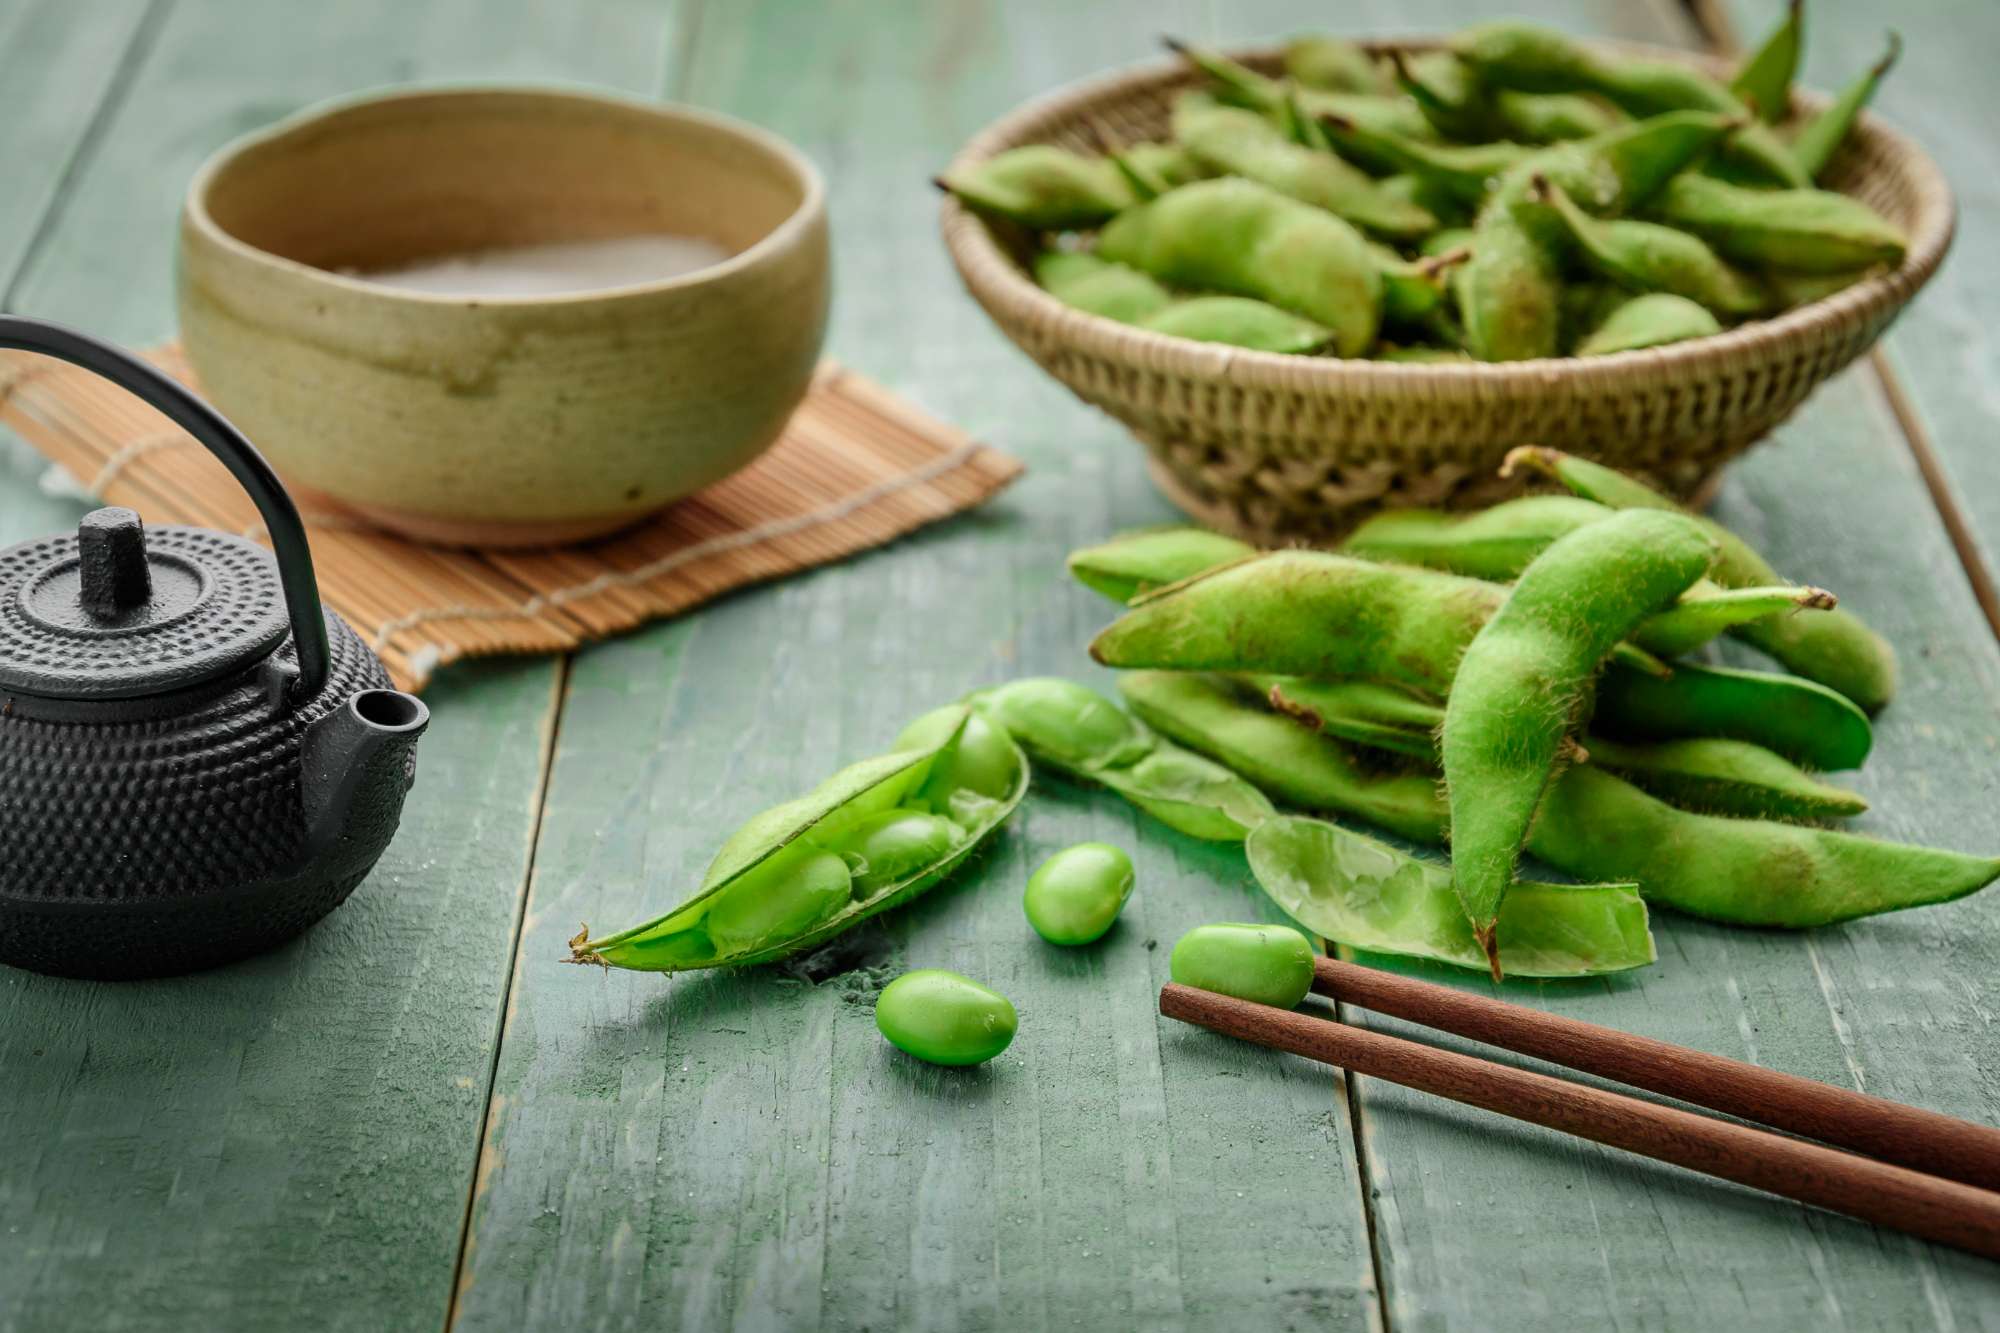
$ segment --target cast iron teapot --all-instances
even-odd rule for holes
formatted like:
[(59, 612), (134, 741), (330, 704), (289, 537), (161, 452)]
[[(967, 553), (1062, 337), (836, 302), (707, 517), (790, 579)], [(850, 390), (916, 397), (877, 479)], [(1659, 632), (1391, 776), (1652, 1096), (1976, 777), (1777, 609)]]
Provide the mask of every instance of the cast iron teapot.
[(84, 517), (78, 531), (0, 550), (0, 963), (58, 975), (117, 979), (182, 973), (249, 956), (295, 936), (341, 903), (368, 873), (393, 836), (414, 772), (414, 749), (430, 717), (422, 701), (392, 688), (381, 662), (338, 615), (321, 605), (306, 536), (296, 509), (270, 466), (221, 415), (182, 385), (129, 354), (61, 326), (0, 316), (0, 346), (60, 357), (98, 373), (156, 407), (214, 452), (256, 502), (276, 556), (235, 535), (191, 527), (144, 527), (133, 510), (107, 507)]

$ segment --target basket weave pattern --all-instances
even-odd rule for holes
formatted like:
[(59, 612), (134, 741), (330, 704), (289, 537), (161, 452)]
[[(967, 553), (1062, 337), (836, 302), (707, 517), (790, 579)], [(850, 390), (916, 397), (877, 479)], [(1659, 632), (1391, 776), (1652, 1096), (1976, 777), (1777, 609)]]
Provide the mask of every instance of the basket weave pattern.
[[(1953, 234), (1954, 204), (1940, 172), (1912, 141), (1865, 116), (1835, 164), (1832, 185), (1866, 201), (1907, 230), (1911, 244), (1903, 265), (1798, 310), (1693, 342), (1607, 357), (1480, 365), (1408, 365), (1251, 352), (1160, 335), (1073, 310), (1039, 289), (1023, 265), (1033, 239), (946, 200), (942, 230), (967, 289), (1010, 338), (1077, 395), (1125, 423), (1149, 450), (1152, 474), (1172, 501), (1207, 525), (1264, 543), (1331, 540), (1378, 508), (1414, 505), (1466, 508), (1488, 505), (1520, 488), (1496, 477), (1501, 458), (1516, 444), (1545, 443), (1641, 474), (1680, 496), (1703, 492), (1722, 465), (1787, 419), (1817, 385), (1866, 351), (1939, 266)], [(951, 166), (958, 171), (1012, 146), (1047, 142), (1095, 153), (1104, 134), (1126, 143), (1165, 138), (1173, 95), (1199, 80), (1179, 65), (1155, 64), (1070, 86), (1020, 108), (974, 137)], [(1274, 48), (1232, 53), (1254, 69), (1277, 71), (1279, 52)], [(1657, 57), (1707, 62), (1662, 48), (1622, 48)], [(1824, 102), (1808, 94), (1794, 110), (1807, 114)]]

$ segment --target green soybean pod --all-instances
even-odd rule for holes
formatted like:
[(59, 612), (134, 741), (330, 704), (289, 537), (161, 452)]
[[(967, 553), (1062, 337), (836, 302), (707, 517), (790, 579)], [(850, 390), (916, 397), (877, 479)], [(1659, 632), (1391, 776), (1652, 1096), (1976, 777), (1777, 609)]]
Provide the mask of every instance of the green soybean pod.
[(1334, 681), (1268, 675), (1251, 677), (1250, 683), (1263, 692), (1271, 708), (1315, 731), (1322, 731), (1350, 742), (1428, 760), (1435, 756), (1436, 732), (1443, 720), (1443, 707), (1406, 691), (1369, 681)]
[(1289, 1009), (1298, 1005), (1310, 989), (1314, 974), (1315, 951), (1307, 938), (1289, 927), (1254, 923), (1218, 923), (1191, 929), (1176, 942), (1170, 957), (1170, 973), (1174, 982), (1256, 1003)]
[(920, 969), (902, 974), (882, 989), (875, 1003), (875, 1022), (882, 1035), (895, 1047), (930, 1064), (957, 1067), (981, 1064), (1005, 1051), (1017, 1032), (1019, 1019), (1013, 1006), (1001, 993), (959, 974), (941, 969)]
[(1136, 877), (1130, 857), (1121, 849), (1109, 843), (1091, 842), (1068, 847), (1050, 856), (1029, 878), (1022, 903), (1030, 925), (1046, 942), (1070, 948), (1095, 942), (1110, 930), (1134, 889)]
[(1676, 513), (1625, 510), (1560, 538), (1526, 567), (1505, 601), (1469, 644), (1450, 688), (1440, 746), (1451, 818), (1453, 880), (1475, 935), (1500, 974), (1495, 924), (1528, 832), (1557, 769), (1563, 747), (1588, 707), (1591, 682), (1616, 643), (1700, 579), (1716, 555), (1715, 544), (1697, 523)]
[(1751, 107), (1765, 123), (1774, 125), (1785, 119), (1790, 106), (1792, 85), (1799, 65), (1803, 41), (1803, 0), (1788, 0), (1785, 16), (1753, 53), (1742, 62), (1730, 84), (1730, 92)]
[(1739, 317), (1760, 313), (1769, 307), (1772, 296), (1751, 278), (1729, 266), (1698, 237), (1661, 224), (1635, 220), (1600, 220), (1585, 214), (1561, 188), (1539, 173), (1534, 178), (1535, 199), (1553, 210), (1573, 249), (1589, 267), (1615, 282), (1642, 292), (1665, 292), (1691, 300), (1722, 316)]
[(1617, 774), (1670, 804), (1706, 813), (1751, 818), (1822, 819), (1850, 817), (1865, 812), (1869, 804), (1858, 793), (1822, 782), (1771, 750), (1742, 741), (1705, 737), (1635, 745), (1592, 736), (1584, 743), (1589, 762)]
[(1610, 311), (1599, 324), (1576, 344), (1575, 355), (1582, 357), (1601, 356), (1668, 345), (1723, 332), (1723, 325), (1709, 309), (1691, 299), (1671, 293), (1657, 292), (1631, 298)]
[(1775, 617), (1832, 610), (1838, 603), (1833, 594), (1823, 589), (1798, 585), (1779, 585), (1761, 588), (1722, 588), (1703, 579), (1669, 610), (1649, 619), (1634, 636), (1634, 641), (1648, 651), (1666, 659), (1689, 653), (1727, 632)]
[(1899, 264), (1907, 249), (1905, 232), (1859, 199), (1823, 189), (1762, 190), (1732, 184), (1692, 172), (1674, 176), (1651, 202), (1650, 211), (1660, 221), (1701, 238), (1721, 254), (1739, 263), (1809, 273), (1843, 273), (1880, 264)]
[(1822, 177), (1862, 111), (1873, 98), (1880, 83), (1897, 61), (1901, 52), (1901, 37), (1891, 30), (1885, 55), (1839, 94), (1826, 110), (1809, 122), (1792, 143), (1791, 149), (1803, 172), (1814, 180)]
[(1389, 81), (1385, 78), (1374, 55), (1354, 41), (1323, 35), (1305, 35), (1288, 40), (1283, 49), (1283, 67), (1287, 77), (1305, 88), (1336, 92), (1381, 94), (1390, 91)]
[[(1896, 658), (1890, 645), (1850, 611), (1839, 608), (1806, 616), (1782, 616), (1739, 627), (1731, 634), (1763, 651), (1793, 671), (1842, 694), (1868, 713), (1879, 711), (1895, 693)], [(1502, 472), (1525, 467), (1551, 477), (1578, 494), (1615, 508), (1680, 508), (1673, 501), (1638, 480), (1598, 464), (1551, 449), (1531, 446), (1511, 451)], [(1717, 540), (1720, 554), (1711, 577), (1727, 587), (1765, 586), (1785, 582), (1763, 556), (1742, 539), (1711, 520), (1698, 518)], [(1852, 735), (1852, 726), (1840, 726), (1841, 734)], [(1815, 767), (1834, 768), (1846, 765), (1819, 763)]]
[(1027, 145), (1007, 150), (961, 171), (948, 173), (936, 183), (975, 210), (1002, 217), (1034, 230), (1075, 230), (1099, 226), (1136, 201), (1131, 188), (1108, 159), (1086, 157), (1053, 145)]
[(1351, 117), (1328, 112), (1317, 119), (1337, 148), (1387, 162), (1398, 172), (1408, 172), (1429, 180), (1467, 206), (1476, 206), (1483, 199), (1493, 178), (1536, 155), (1531, 146), (1510, 143), (1458, 144), (1433, 143), (1373, 127)]
[(1262, 301), (1246, 297), (1211, 295), (1180, 299), (1136, 321), (1138, 326), (1166, 335), (1278, 354), (1308, 354), (1326, 347), (1336, 336), (1331, 329)]
[(1470, 246), (1415, 260), (1407, 260), (1386, 246), (1371, 244), (1371, 251), (1375, 256), (1383, 278), (1383, 320), (1385, 324), (1420, 327), (1444, 305), (1449, 272), (1470, 259)]
[[(1317, 819), (1282, 816), (1259, 827), (1245, 846), (1253, 876), (1271, 899), (1292, 918), (1325, 939), (1368, 951), (1429, 959), (1465, 968), (1487, 970), (1489, 963), (1461, 910), (1447, 866), (1409, 855), (1376, 840)], [(1646, 907), (1635, 884), (1563, 885), (1523, 882), (1515, 885), (1500, 911), (1495, 933), (1510, 977), (1565, 977), (1597, 975), (1649, 965), (1657, 958)]]
[(1614, 668), (1605, 672), (1598, 689), (1594, 727), (1615, 739), (1664, 740), (1708, 736), (1750, 741), (1820, 772), (1859, 768), (1872, 745), (1872, 732), (1866, 715), (1847, 697), (1823, 685), (1800, 677), (1678, 662), (1669, 678), (1658, 678)]
[(913, 723), (890, 753), (843, 768), (805, 796), (776, 806), (746, 822), (724, 842), (696, 890), (677, 906), (640, 926), (595, 939), (586, 927), (572, 940), (570, 961), (639, 970), (673, 971), (768, 962), (811, 948), (867, 918), (908, 901), (947, 877), (1017, 807), (1029, 780), (1025, 758), (1009, 737), (962, 706), (939, 709)]
[[(1434, 133), (1419, 109), (1406, 98), (1379, 94), (1338, 92), (1299, 87), (1293, 95), (1307, 115), (1315, 119), (1328, 114), (1344, 115), (1375, 129), (1421, 139), (1434, 137)], [(1218, 53), (1167, 38), (1165, 45), (1215, 82), (1221, 99), (1276, 118), (1282, 113), (1287, 94), (1285, 83), (1259, 74)]]
[(1710, 112), (1680, 111), (1622, 124), (1589, 138), (1543, 147), (1513, 167), (1495, 183), (1487, 212), (1503, 209), (1516, 214), (1538, 239), (1550, 240), (1555, 234), (1555, 219), (1531, 199), (1534, 176), (1546, 176), (1592, 213), (1610, 217), (1635, 210), (1657, 194), (1668, 182), (1722, 141), (1736, 123), (1730, 117)]
[(1560, 349), (1562, 287), (1555, 257), (1505, 209), (1485, 212), (1476, 226), (1471, 258), (1455, 275), (1456, 293), (1468, 351), (1480, 361), (1503, 362), (1546, 358), (1556, 356)]
[(1416, 508), (1386, 510), (1365, 520), (1344, 539), (1339, 549), (1367, 559), (1428, 567), (1475, 578), (1503, 582), (1512, 581), (1529, 562), (1558, 537), (1609, 515), (1609, 507), (1572, 495), (1530, 495), (1466, 514)]
[(1201, 164), (1211, 170), (1254, 180), (1292, 198), (1323, 208), (1366, 230), (1396, 239), (1413, 240), (1436, 228), (1437, 217), (1414, 202), (1381, 192), (1371, 177), (1339, 157), (1287, 140), (1282, 130), (1254, 111), (1219, 104), (1205, 94), (1189, 93), (1176, 100), (1172, 116), (1174, 139)]
[(1089, 589), (1122, 604), (1139, 595), (1256, 553), (1256, 547), (1207, 529), (1179, 526), (1122, 533), (1103, 544), (1071, 552), (1066, 561), (1070, 575)]
[(1126, 323), (1139, 323), (1173, 305), (1173, 295), (1153, 278), (1127, 266), (1113, 263), (1084, 252), (1046, 251), (1036, 257), (1034, 270), (1038, 283), (1053, 296), (1076, 309)]
[(1351, 225), (1332, 214), (1248, 180), (1231, 178), (1192, 183), (1118, 215), (1099, 234), (1098, 252), (1107, 259), (1126, 263), (1170, 284), (1257, 298), (1332, 329), (1334, 349), (1341, 356), (1358, 356), (1374, 341), (1382, 315), (1382, 276), (1361, 235)]
[(1274, 812), (1258, 788), (1220, 764), (1158, 738), (1100, 694), (1074, 682), (1047, 677), (1019, 680), (973, 694), (967, 702), (983, 715), (994, 717), (1024, 748), (1036, 764), (1051, 766), (1080, 780), (1105, 786), (1154, 818), (1181, 833), (1206, 840), (1241, 842), (1250, 830)]
[(1817, 274), (1774, 269), (1767, 269), (1763, 276), (1772, 291), (1777, 309), (1786, 311), (1830, 297), (1864, 279), (1883, 271), (1879, 266), (1869, 268)]
[(1244, 688), (1224, 678), (1204, 674), (1161, 671), (1135, 671), (1121, 674), (1118, 687), (1135, 713), (1155, 730), (1222, 764), (1262, 789), (1270, 798), (1301, 808), (1350, 814), (1416, 842), (1442, 844), (1448, 819), (1432, 765), (1391, 766), (1367, 762), (1350, 748), (1272, 712)]

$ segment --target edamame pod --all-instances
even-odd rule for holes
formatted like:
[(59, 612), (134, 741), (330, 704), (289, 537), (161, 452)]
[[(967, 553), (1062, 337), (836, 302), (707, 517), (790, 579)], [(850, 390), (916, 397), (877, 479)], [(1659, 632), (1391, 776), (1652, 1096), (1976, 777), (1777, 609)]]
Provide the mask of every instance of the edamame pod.
[(947, 876), (1012, 812), (1027, 788), (1028, 768), (1020, 749), (1003, 732), (960, 705), (918, 718), (889, 753), (845, 768), (805, 796), (778, 806), (748, 821), (723, 844), (696, 891), (671, 911), (629, 930), (593, 940), (587, 927), (572, 940), (570, 961), (639, 970), (675, 971), (766, 962), (811, 948), (866, 918), (910, 900)]
[(977, 1065), (1004, 1052), (1018, 1029), (1018, 1017), (1012, 1004), (1002, 994), (959, 974), (940, 969), (919, 969), (899, 976), (882, 989), (876, 1000), (875, 1019), (879, 1031), (895, 1047), (929, 1063), (951, 1067)]
[[(1812, 926), (1963, 897), (2000, 878), (2000, 860), (1877, 840), (1832, 830), (1761, 820), (1734, 819), (1679, 810), (1592, 764), (1569, 766), (1553, 786), (1530, 833), (1529, 851), (1552, 866), (1586, 880), (1636, 882), (1647, 901), (1725, 922), (1765, 926)], [(1449, 821), (1426, 771), (1373, 774), (1342, 741), (1297, 726), (1213, 678), (1140, 671), (1120, 680), (1138, 715), (1157, 729), (1235, 769), (1275, 798), (1303, 809), (1348, 814), (1420, 843), (1443, 845)]]
[(1429, 760), (1435, 756), (1436, 732), (1443, 722), (1442, 706), (1393, 687), (1366, 681), (1332, 681), (1268, 675), (1252, 677), (1250, 682), (1264, 693), (1272, 709), (1316, 731), (1322, 731), (1354, 743)]
[(1125, 265), (1111, 263), (1087, 252), (1047, 251), (1035, 257), (1034, 272), (1039, 284), (1059, 300), (1077, 309), (1125, 323), (1136, 323), (1164, 310), (1173, 303), (1173, 295), (1153, 278)]
[(1374, 341), (1382, 314), (1382, 277), (1360, 234), (1338, 217), (1245, 179), (1228, 178), (1193, 183), (1119, 214), (1099, 235), (1098, 252), (1106, 259), (1126, 263), (1168, 283), (1258, 298), (1332, 329), (1336, 352), (1356, 357)]
[(1687, 593), (1675, 606), (1648, 621), (1633, 638), (1643, 649), (1662, 657), (1674, 657), (1689, 653), (1726, 632), (1776, 617), (1833, 610), (1838, 600), (1827, 590), (1802, 585), (1723, 589), (1704, 579)]
[(1486, 193), (1493, 178), (1533, 156), (1536, 150), (1528, 146), (1505, 142), (1478, 144), (1437, 144), (1370, 127), (1344, 114), (1326, 113), (1318, 120), (1337, 147), (1389, 163), (1396, 171), (1416, 174), (1445, 190), (1467, 206), (1477, 206)]
[(1094, 842), (1067, 847), (1051, 856), (1031, 875), (1024, 892), (1024, 912), (1033, 930), (1050, 944), (1072, 947), (1093, 943), (1109, 931), (1133, 891), (1136, 876), (1130, 857), (1121, 849), (1108, 843)]
[(1342, 541), (1340, 550), (1372, 560), (1415, 565), (1497, 582), (1511, 582), (1530, 561), (1558, 537), (1609, 515), (1610, 508), (1573, 495), (1530, 495), (1507, 501), (1487, 509), (1464, 514), (1416, 508), (1386, 510), (1365, 520)]
[(1669, 182), (1653, 202), (1652, 211), (1662, 222), (1705, 239), (1716, 251), (1740, 263), (1804, 272), (1833, 273), (1900, 262), (1908, 245), (1902, 231), (1862, 201), (1835, 192), (1816, 189), (1761, 190), (1734, 185), (1695, 173), (1683, 173)]
[(1562, 287), (1554, 256), (1505, 209), (1484, 212), (1476, 226), (1470, 261), (1457, 272), (1456, 293), (1466, 338), (1466, 349), (1480, 361), (1503, 362), (1554, 357), (1560, 349)]
[(1446, 138), (1468, 141), (1508, 140), (1526, 144), (1542, 144), (1588, 137), (1619, 124), (1619, 117), (1604, 106), (1585, 97), (1566, 94), (1543, 95), (1488, 88), (1467, 65), (1447, 50), (1434, 50), (1411, 56), (1391, 53), (1399, 84), (1413, 99), (1433, 126)]
[(1554, 211), (1572, 248), (1594, 270), (1617, 283), (1642, 292), (1665, 292), (1691, 300), (1722, 316), (1739, 317), (1760, 313), (1770, 305), (1770, 296), (1746, 275), (1733, 269), (1698, 237), (1660, 224), (1634, 220), (1599, 220), (1584, 213), (1561, 188), (1543, 175), (1534, 176), (1534, 198)]
[(1256, 553), (1255, 547), (1225, 535), (1197, 527), (1179, 526), (1122, 533), (1105, 543), (1071, 552), (1066, 566), (1071, 576), (1088, 588), (1119, 603), (1127, 603), (1139, 595)]
[(1610, 311), (1596, 327), (1576, 344), (1575, 355), (1582, 357), (1601, 356), (1668, 345), (1723, 332), (1723, 325), (1709, 309), (1687, 298), (1669, 293), (1652, 293), (1627, 300)]
[[(1868, 712), (1879, 711), (1895, 693), (1896, 658), (1890, 644), (1845, 608), (1805, 616), (1782, 616), (1737, 628), (1731, 634), (1753, 645), (1795, 672), (1839, 692)], [(1638, 480), (1598, 464), (1543, 447), (1526, 447), (1510, 452), (1502, 472), (1525, 466), (1547, 475), (1578, 494), (1614, 508), (1680, 508), (1674, 502)], [(1719, 545), (1720, 555), (1711, 577), (1726, 587), (1770, 585), (1785, 581), (1755, 549), (1718, 523), (1702, 518)], [(1819, 762), (1815, 767), (1834, 768), (1846, 766)]]
[(1751, 818), (1812, 819), (1844, 818), (1863, 813), (1869, 806), (1860, 794), (1822, 782), (1773, 752), (1748, 742), (1704, 737), (1635, 745), (1591, 735), (1585, 742), (1588, 762), (1608, 770), (1675, 806), (1705, 813)]
[(1484, 211), (1508, 210), (1516, 214), (1539, 239), (1554, 239), (1556, 230), (1554, 218), (1531, 198), (1535, 175), (1545, 176), (1591, 213), (1613, 217), (1639, 208), (1679, 173), (1723, 140), (1735, 123), (1729, 117), (1702, 111), (1680, 111), (1622, 124), (1592, 137), (1540, 149), (1507, 172), (1494, 186), (1494, 196)]
[(1336, 337), (1331, 329), (1262, 301), (1240, 296), (1209, 295), (1177, 300), (1135, 321), (1138, 326), (1166, 335), (1272, 353), (1307, 354), (1325, 347)]
[(1288, 927), (1255, 923), (1221, 923), (1194, 928), (1177, 941), (1170, 957), (1170, 975), (1175, 982), (1261, 1004), (1289, 1009), (1298, 1005), (1310, 989), (1314, 973), (1314, 949), (1306, 938)]
[(1684, 109), (1720, 113), (1744, 122), (1724, 147), (1725, 156), (1756, 177), (1781, 185), (1806, 185), (1808, 179), (1791, 153), (1766, 125), (1755, 122), (1745, 104), (1726, 88), (1695, 68), (1675, 62), (1604, 57), (1558, 32), (1522, 21), (1497, 21), (1467, 29), (1454, 38), (1450, 47), (1492, 85), (1537, 93), (1597, 93), (1636, 116), (1649, 117)]
[(1873, 743), (1867, 716), (1845, 696), (1814, 681), (1792, 676), (1681, 662), (1665, 679), (1617, 669), (1607, 671), (1599, 684), (1595, 727), (1617, 739), (1660, 740), (1707, 736), (1750, 741), (1818, 771), (1835, 771), (1860, 767)]
[(1283, 54), (1283, 66), (1287, 77), (1304, 88), (1335, 92), (1381, 94), (1391, 91), (1390, 82), (1382, 73), (1375, 56), (1357, 43), (1332, 36), (1314, 35), (1296, 37), (1286, 43)]
[(1649, 616), (1667, 608), (1702, 575), (1716, 556), (1715, 544), (1699, 525), (1681, 514), (1625, 510), (1558, 539), (1524, 569), (1508, 596), (1467, 647), (1450, 687), (1440, 745), (1451, 818), (1452, 881), (1497, 980), (1501, 968), (1494, 926), (1527, 834), (1557, 769), (1563, 748), (1589, 706), (1590, 686), (1613, 647)]
[(1087, 157), (1053, 145), (1026, 145), (1004, 151), (965, 170), (940, 177), (937, 184), (977, 211), (1002, 217), (1034, 230), (1070, 230), (1097, 227), (1137, 201), (1132, 189), (1109, 159)]
[(1838, 95), (1828, 108), (1806, 125), (1791, 145), (1794, 156), (1807, 176), (1816, 180), (1822, 177), (1862, 111), (1873, 98), (1881, 81), (1898, 60), (1901, 52), (1901, 37), (1891, 30), (1885, 53), (1874, 65)]
[(1413, 240), (1438, 227), (1437, 217), (1416, 203), (1381, 192), (1371, 177), (1337, 156), (1289, 141), (1271, 121), (1253, 111), (1221, 105), (1205, 94), (1189, 93), (1176, 100), (1172, 119), (1174, 137), (1194, 158), (1212, 170), (1250, 179), (1288, 196), (1319, 207), (1369, 231), (1395, 239)]
[(980, 715), (992, 718), (1020, 743), (1035, 763), (1053, 766), (1079, 779), (1101, 784), (1168, 826), (1189, 836), (1216, 841), (1241, 841), (1254, 826), (1274, 813), (1263, 793), (1228, 768), (1157, 737), (1100, 694), (1072, 682), (1055, 678), (1028, 678), (975, 693), (967, 701)]
[[(1317, 819), (1280, 816), (1257, 829), (1245, 845), (1250, 867), (1260, 886), (1285, 913), (1327, 940), (1370, 951), (1430, 959), (1484, 971), (1489, 964), (1459, 905), (1448, 867), (1412, 856), (1374, 839)], [(1595, 975), (1648, 965), (1657, 958), (1646, 907), (1635, 884), (1563, 885), (1524, 882), (1516, 884), (1501, 909), (1495, 931), (1510, 977), (1563, 977)]]
[[(1343, 115), (1376, 130), (1419, 139), (1434, 138), (1434, 132), (1420, 110), (1407, 98), (1376, 94), (1336, 92), (1297, 87), (1293, 94), (1301, 110), (1313, 120), (1328, 114)], [(1163, 44), (1216, 82), (1218, 94), (1225, 101), (1244, 106), (1276, 119), (1283, 115), (1287, 85), (1261, 75), (1219, 53), (1191, 46), (1167, 37)], [(1363, 159), (1361, 165), (1381, 168), (1382, 163)]]
[(1730, 92), (1753, 109), (1765, 123), (1775, 125), (1784, 119), (1790, 107), (1792, 85), (1799, 64), (1803, 39), (1803, 0), (1789, 0), (1784, 18), (1739, 68), (1730, 85)]

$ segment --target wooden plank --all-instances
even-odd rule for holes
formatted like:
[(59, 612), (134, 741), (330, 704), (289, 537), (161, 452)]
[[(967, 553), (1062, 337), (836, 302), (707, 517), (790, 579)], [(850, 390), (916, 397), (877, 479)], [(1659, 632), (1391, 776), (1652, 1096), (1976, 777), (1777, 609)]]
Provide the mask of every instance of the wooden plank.
[[(1884, 344), (1890, 383), (1906, 395), (1907, 429), (1940, 463), (1936, 484), (1947, 492), (1945, 503), (1961, 507), (1970, 524), (1969, 553), (1983, 571), (1988, 614), (2000, 634), (2000, 488), (2000, 456), (1989, 445), (2000, 425), (2000, 400), (1990, 387), (2000, 380), (2000, 288), (1996, 288), (1990, 242), (2000, 224), (2000, 150), (1989, 129), (2000, 109), (2000, 93), (1987, 73), (1986, 55), (2000, 45), (2000, 8), (1973, 0), (1896, 7), (1893, 11), (1857, 0), (1809, 0), (1806, 82), (1813, 87), (1841, 87), (1882, 53), (1888, 27), (1898, 28), (1904, 40), (1903, 57), (1878, 94), (1874, 109), (1918, 142), (1943, 168), (1961, 210), (1955, 249), (1937, 278), (1903, 315)], [(1770, 0), (1707, 0), (1742, 40), (1755, 42), (1777, 7)]]
[[(1947, 1328), (1990, 1323), (2000, 1309), (2000, 1286), (1989, 1264), (1362, 1079), (1363, 1155), (1370, 1169), (1390, 1326), (1521, 1328), (1564, 1326), (1786, 1328), (1805, 1326)], [(1780, 437), (1733, 468), (1715, 513), (1764, 548), (1788, 574), (1832, 587), (1902, 647), (1904, 691), (1878, 723), (1876, 751), (1856, 783), (1877, 806), (1858, 826), (1878, 835), (1991, 852), (2000, 732), (2000, 665), (1936, 515), (1870, 372), (1863, 367), (1832, 383)], [(1991, 897), (1804, 934), (1735, 931), (1660, 913), (1661, 962), (1628, 980), (1508, 987), (1510, 998), (1986, 1121), (2000, 1118), (1977, 1056), (1994, 1002), (1992, 940), (2000, 899)], [(1814, 5), (1815, 43), (1838, 41), (1826, 5)]]
[[(519, 661), (452, 671), (430, 695), (435, 717), (399, 839), (353, 901), (296, 944), (245, 964), (177, 981), (119, 986), (78, 984), (8, 972), (0, 986), (0, 1133), (9, 1145), (0, 1202), (0, 1330), (305, 1326), (370, 1330), (441, 1325), (460, 1240), (559, 679), (556, 663)], [(405, 78), (563, 77), (643, 90), (667, 53), (667, 13), (644, 0), (588, 6), (460, 0), (414, 8), (391, 1), (280, 7), (249, 0), (182, 0), (172, 11), (19, 286), (19, 306), (136, 344), (170, 332), (173, 218), (183, 186), (202, 156), (224, 139), (329, 94)], [(6, 540), (74, 522), (75, 504), (31, 503), (33, 471), (7, 476)]]

